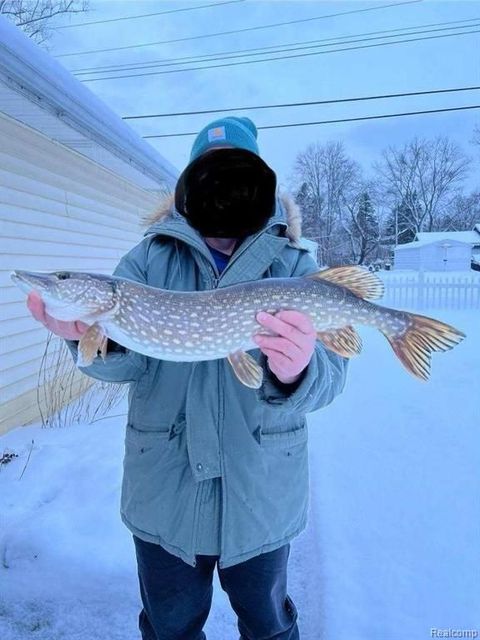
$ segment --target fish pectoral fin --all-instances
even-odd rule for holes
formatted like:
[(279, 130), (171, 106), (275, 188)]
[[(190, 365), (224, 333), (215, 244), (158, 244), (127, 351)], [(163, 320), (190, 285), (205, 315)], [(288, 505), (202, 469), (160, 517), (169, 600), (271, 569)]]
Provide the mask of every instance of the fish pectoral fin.
[(107, 339), (103, 332), (103, 331), (99, 324), (93, 323), (81, 337), (79, 342), (78, 349), (77, 366), (89, 366), (93, 361), (96, 356), (99, 349), (101, 349), (103, 359), (106, 352), (106, 347)]
[(347, 326), (339, 329), (331, 330), (329, 331), (317, 332), (317, 339), (323, 343), (327, 348), (341, 356), (349, 358), (360, 353), (362, 346), (361, 338), (352, 326)]
[(260, 388), (263, 380), (263, 369), (251, 355), (243, 351), (240, 350), (228, 355), (228, 360), (232, 367), (237, 377), (245, 386), (256, 389)]
[(351, 266), (332, 267), (306, 276), (308, 278), (322, 280), (345, 287), (360, 298), (369, 300), (381, 298), (384, 294), (384, 285), (379, 276), (365, 268), (357, 265)]
[(106, 335), (104, 335), (101, 343), (100, 350), (100, 355), (101, 357), (104, 362), (107, 354), (107, 351), (108, 339)]

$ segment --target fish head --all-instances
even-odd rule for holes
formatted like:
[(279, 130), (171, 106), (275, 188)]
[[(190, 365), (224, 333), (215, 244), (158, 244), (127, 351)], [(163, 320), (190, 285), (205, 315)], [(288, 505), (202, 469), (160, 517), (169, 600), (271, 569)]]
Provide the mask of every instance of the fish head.
[(30, 293), (33, 289), (39, 293), (45, 305), (46, 312), (56, 319), (65, 321), (86, 320), (95, 320), (112, 309), (115, 305), (115, 283), (113, 278), (105, 275), (70, 271), (46, 272), (36, 272), (16, 270), (11, 273), (11, 280), (25, 293)]

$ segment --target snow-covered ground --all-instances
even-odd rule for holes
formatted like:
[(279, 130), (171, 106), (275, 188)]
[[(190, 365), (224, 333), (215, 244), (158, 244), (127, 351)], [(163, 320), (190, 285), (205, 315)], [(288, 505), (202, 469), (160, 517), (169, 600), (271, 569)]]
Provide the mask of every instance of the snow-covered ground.
[[(480, 316), (479, 312), (437, 311), (426, 314), (451, 323), (467, 333), (467, 339), (450, 352), (433, 355), (431, 380), (425, 384), (409, 376), (392, 353), (386, 340), (374, 330), (360, 329), (365, 351), (351, 362), (346, 390), (332, 405), (309, 416), (311, 469), (311, 515), (308, 529), (292, 543), (289, 591), (300, 612), (301, 640), (426, 640), (445, 631), (477, 629), (480, 638), (480, 491)], [(10, 450), (19, 456), (0, 468), (0, 634), (2, 640), (128, 640), (138, 639), (137, 618), (140, 607), (133, 545), (130, 534), (119, 519), (119, 504), (123, 449), (123, 417), (110, 417), (93, 423), (61, 429), (42, 429), (38, 426), (16, 429), (0, 438), (0, 454)], [(209, 640), (238, 639), (235, 619), (216, 576), (214, 601), (206, 632)], [(125, 413), (125, 404), (112, 410), (114, 414)]]
[(456, 278), (460, 278), (474, 282), (478, 282), (480, 279), (480, 271), (476, 271), (471, 269), (465, 270), (435, 271), (420, 271), (416, 269), (393, 269), (389, 270), (381, 270), (376, 273), (383, 279), (394, 278), (398, 276), (406, 276), (417, 279), (421, 276), (425, 278), (430, 278), (438, 280)]

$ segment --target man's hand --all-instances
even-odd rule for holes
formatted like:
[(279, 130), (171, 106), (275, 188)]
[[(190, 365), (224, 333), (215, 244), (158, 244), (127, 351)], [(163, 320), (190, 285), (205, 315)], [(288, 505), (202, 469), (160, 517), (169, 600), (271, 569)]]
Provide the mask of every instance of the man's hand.
[(316, 339), (316, 331), (309, 316), (298, 311), (292, 310), (282, 310), (274, 315), (264, 312), (259, 312), (256, 317), (257, 321), (265, 327), (275, 332), (278, 336), (268, 336), (257, 334), (252, 337), (254, 341), (268, 358), (268, 366), (278, 379), (286, 385), (295, 382), (309, 363), (314, 351)]
[(58, 336), (66, 339), (79, 340), (83, 334), (88, 329), (88, 325), (80, 321), (61, 321), (54, 318), (45, 312), (45, 306), (41, 297), (36, 291), (32, 290), (28, 295), (27, 302), (27, 307), (35, 319), (43, 324), (48, 329)]

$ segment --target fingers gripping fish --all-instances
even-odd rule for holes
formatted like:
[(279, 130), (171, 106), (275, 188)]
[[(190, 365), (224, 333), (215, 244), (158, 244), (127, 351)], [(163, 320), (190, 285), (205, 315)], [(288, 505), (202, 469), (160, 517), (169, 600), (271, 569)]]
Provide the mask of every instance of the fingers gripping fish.
[(377, 305), (370, 301), (383, 296), (383, 284), (379, 277), (362, 267), (346, 266), (331, 268), (301, 277), (263, 279), (205, 291), (173, 291), (156, 288), (114, 276), (79, 272), (58, 272), (50, 273), (15, 271), (11, 274), (12, 280), (25, 292), (35, 289), (41, 294), (48, 314), (60, 320), (79, 320), (90, 325), (80, 341), (77, 366), (88, 366), (99, 352), (105, 360), (107, 337), (129, 349), (154, 358), (182, 362), (227, 358), (239, 380), (248, 387), (260, 388), (264, 371), (247, 351), (258, 348), (252, 338), (255, 334), (272, 334), (255, 320), (259, 310), (274, 313), (283, 309), (293, 309), (309, 315), (317, 332), (317, 338), (329, 349), (342, 356), (350, 357), (361, 352), (361, 339), (352, 325), (365, 325), (377, 328), (384, 334), (402, 363), (411, 374), (423, 380), (429, 377), (431, 352), (449, 350), (464, 338), (465, 334), (449, 325), (428, 317)]

